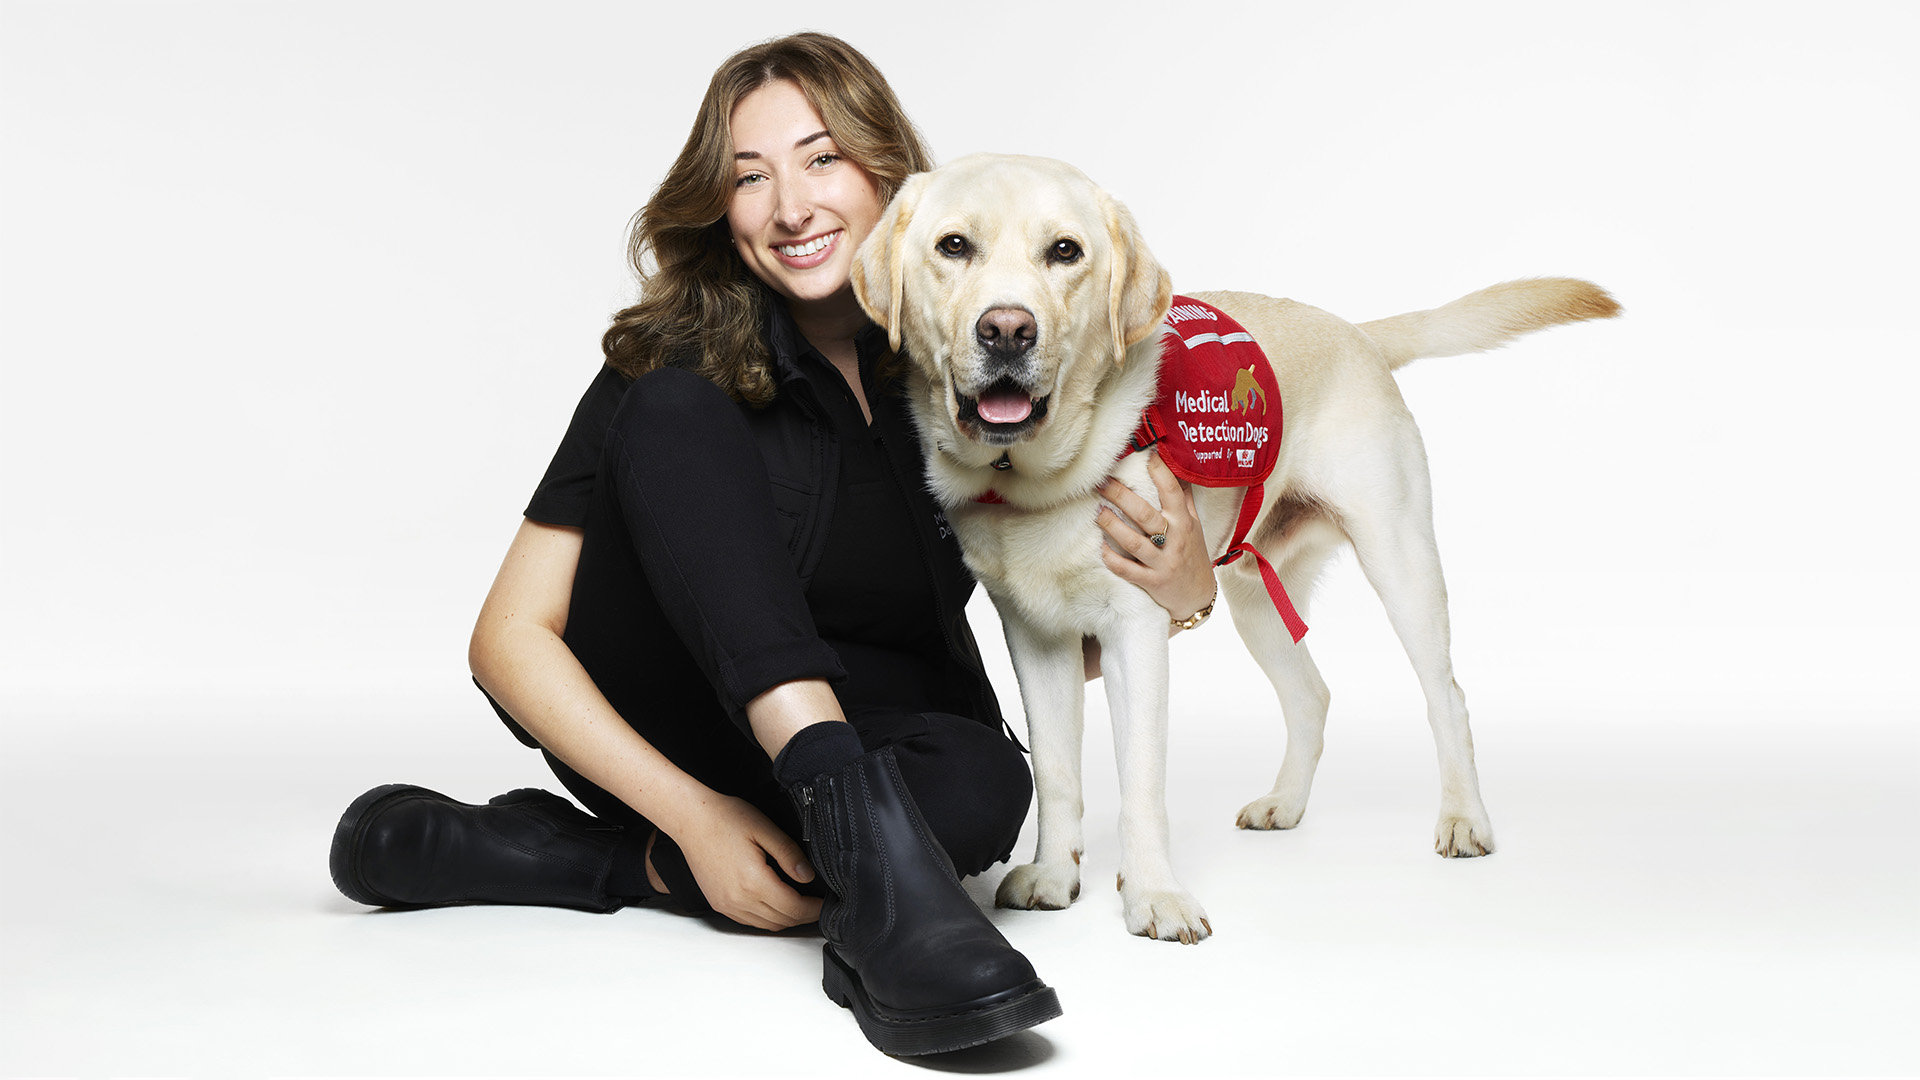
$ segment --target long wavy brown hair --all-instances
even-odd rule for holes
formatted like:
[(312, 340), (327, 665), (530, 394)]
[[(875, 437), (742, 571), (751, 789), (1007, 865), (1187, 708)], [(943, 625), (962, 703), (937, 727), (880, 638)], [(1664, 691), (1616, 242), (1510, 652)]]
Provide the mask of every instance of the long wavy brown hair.
[(871, 174), (884, 206), (908, 175), (931, 168), (931, 155), (882, 74), (866, 57), (841, 39), (809, 31), (773, 40), (737, 52), (715, 71), (684, 148), (630, 229), (629, 258), (641, 282), (641, 301), (617, 313), (602, 342), (606, 363), (632, 378), (668, 362), (694, 369), (741, 402), (764, 406), (775, 394), (770, 349), (764, 337), (765, 305), (779, 300), (757, 280), (733, 252), (725, 216), (734, 187), (735, 167), (729, 117), (741, 98), (773, 81), (795, 82), (822, 119), (839, 152)]

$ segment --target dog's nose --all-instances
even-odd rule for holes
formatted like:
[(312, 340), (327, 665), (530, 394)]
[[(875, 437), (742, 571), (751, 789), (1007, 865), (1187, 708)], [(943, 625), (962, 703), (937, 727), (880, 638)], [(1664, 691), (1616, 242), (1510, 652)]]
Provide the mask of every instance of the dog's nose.
[(1023, 308), (1011, 307), (999, 307), (987, 310), (976, 323), (976, 337), (984, 349), (1002, 359), (1011, 359), (1019, 356), (1032, 347), (1037, 336), (1037, 325), (1032, 313)]

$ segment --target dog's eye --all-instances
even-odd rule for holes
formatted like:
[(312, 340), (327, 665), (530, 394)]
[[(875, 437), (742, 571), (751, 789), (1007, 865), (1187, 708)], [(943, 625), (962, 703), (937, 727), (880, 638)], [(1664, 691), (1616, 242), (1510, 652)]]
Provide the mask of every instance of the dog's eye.
[(972, 246), (965, 238), (957, 234), (949, 234), (938, 241), (936, 246), (940, 253), (951, 258), (964, 258), (971, 254)]
[(1049, 261), (1061, 264), (1068, 264), (1078, 261), (1084, 252), (1078, 243), (1070, 239), (1061, 239), (1050, 248), (1048, 253)]

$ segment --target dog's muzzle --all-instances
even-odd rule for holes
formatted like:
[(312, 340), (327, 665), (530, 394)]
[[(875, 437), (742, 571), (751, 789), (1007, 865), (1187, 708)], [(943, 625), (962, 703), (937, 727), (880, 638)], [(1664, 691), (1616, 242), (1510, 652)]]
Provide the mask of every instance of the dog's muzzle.
[(1050, 395), (1035, 398), (1013, 378), (1001, 378), (973, 395), (966, 394), (954, 383), (953, 391), (957, 406), (957, 421), (963, 433), (977, 441), (993, 446), (1006, 446), (1018, 441), (1033, 431), (1046, 417)]

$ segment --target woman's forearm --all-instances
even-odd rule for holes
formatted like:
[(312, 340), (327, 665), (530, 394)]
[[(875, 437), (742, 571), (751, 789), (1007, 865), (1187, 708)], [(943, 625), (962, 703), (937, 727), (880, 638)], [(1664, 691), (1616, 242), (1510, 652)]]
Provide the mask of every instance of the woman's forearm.
[(670, 835), (683, 835), (691, 815), (701, 814), (715, 793), (674, 765), (624, 721), (606, 700), (561, 637), (536, 624), (504, 625), (485, 635), (477, 631), (471, 659), (474, 675), (484, 689), (545, 748), (589, 781), (613, 795)]
[(478, 683), (538, 742), (569, 766), (673, 836), (687, 827), (689, 815), (700, 813), (717, 795), (673, 764), (626, 723), (601, 692), (563, 639), (583, 537), (581, 530), (528, 520), (522, 521), (478, 617), (470, 643), (469, 665)]

